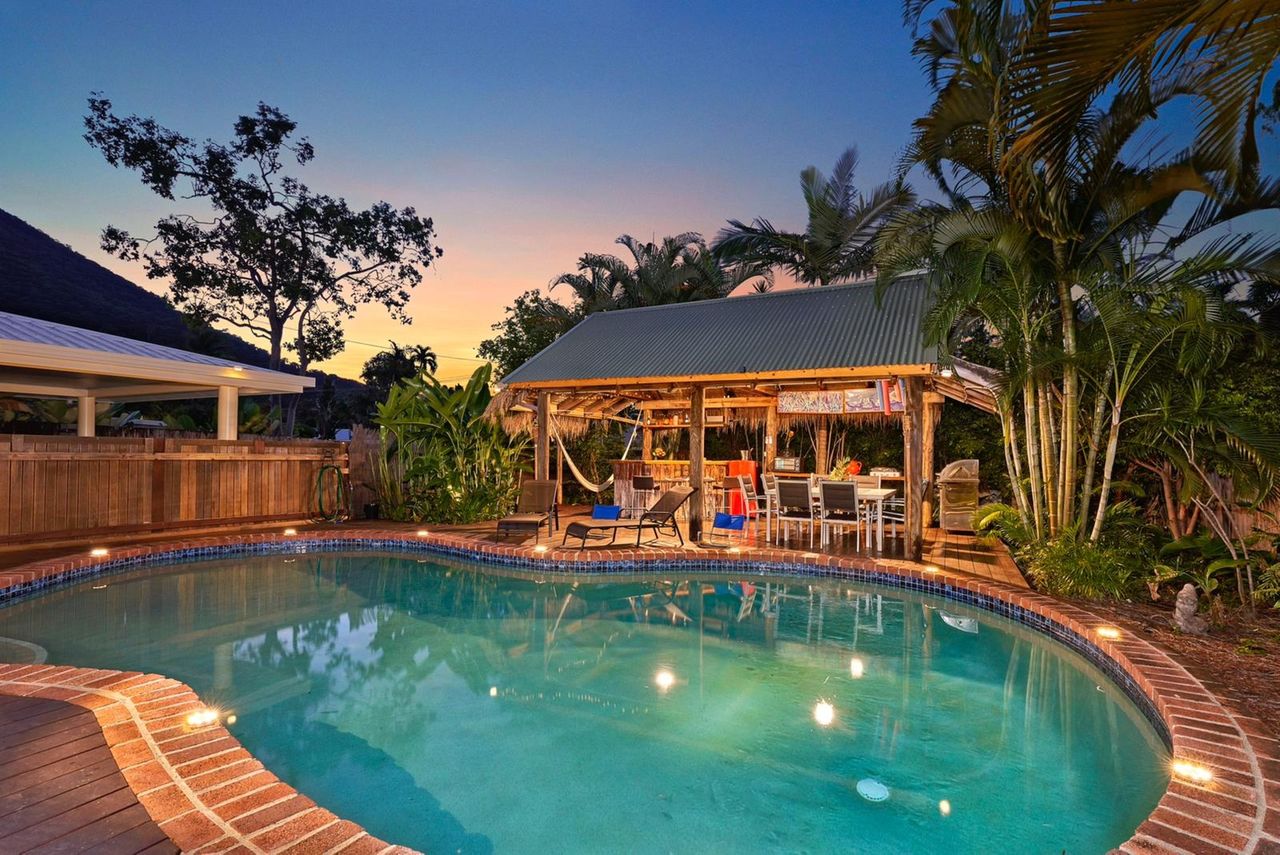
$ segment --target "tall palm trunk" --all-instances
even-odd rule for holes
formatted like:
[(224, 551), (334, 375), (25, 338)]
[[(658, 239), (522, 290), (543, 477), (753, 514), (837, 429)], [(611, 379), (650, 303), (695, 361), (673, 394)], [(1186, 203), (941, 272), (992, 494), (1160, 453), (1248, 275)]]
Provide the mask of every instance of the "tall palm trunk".
[(1021, 451), (1019, 447), (1016, 427), (1012, 413), (1006, 406), (1001, 406), (999, 414), (1002, 428), (1003, 445), (1007, 474), (1010, 480), (1016, 505), (1024, 523), (1031, 523), (1031, 512), (1022, 478), (1020, 459)]
[(1023, 407), (1029, 475), (1031, 482), (1031, 497), (1034, 525), (1037, 538), (1043, 537), (1043, 485), (1037, 422), (1038, 418), (1033, 379), (1029, 378), (1024, 380), (1023, 395)]
[(1092, 417), (1090, 438), (1080, 494), (1080, 504), (1077, 521), (1078, 530), (1083, 531), (1086, 526), (1092, 498), (1092, 489), (1101, 443), (1106, 405), (1105, 389), (1111, 379), (1111, 369), (1109, 368), (1096, 396)]
[(1054, 250), (1059, 308), (1061, 316), (1063, 351), (1066, 360), (1063, 367), (1062, 416), (1059, 457), (1060, 480), (1063, 500), (1059, 509), (1061, 524), (1065, 526), (1073, 518), (1074, 494), (1077, 476), (1078, 387), (1076, 317), (1074, 302), (1071, 292), (1072, 284), (1066, 277), (1066, 244), (1059, 240), (1054, 242)]
[(1096, 544), (1100, 538), (1107, 508), (1112, 481), (1121, 423), (1121, 410), (1118, 402), (1112, 405), (1109, 432), (1096, 513), (1092, 530), (1090, 534), (1090, 541)]
[(1042, 473), (1042, 479), (1048, 523), (1048, 532), (1051, 537), (1056, 535), (1060, 530), (1056, 487), (1055, 482), (1056, 470), (1053, 446), (1054, 432), (1051, 423), (1050, 403), (1044, 383), (1036, 383), (1036, 392), (1040, 423), (1040, 454)]

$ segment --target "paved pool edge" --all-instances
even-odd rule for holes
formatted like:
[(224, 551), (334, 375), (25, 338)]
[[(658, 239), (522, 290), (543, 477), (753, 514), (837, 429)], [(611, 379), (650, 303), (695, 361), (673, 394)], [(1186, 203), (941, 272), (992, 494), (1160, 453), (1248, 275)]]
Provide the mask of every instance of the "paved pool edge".
[[(105, 573), (176, 560), (224, 555), (347, 549), (402, 550), (490, 562), (537, 571), (588, 574), (632, 573), (676, 566), (699, 571), (836, 577), (934, 594), (1007, 616), (1076, 649), (1100, 667), (1144, 709), (1170, 745), (1174, 758), (1211, 771), (1212, 780), (1197, 782), (1176, 774), (1154, 812), (1118, 850), (1131, 853), (1280, 853), (1280, 746), (1256, 721), (1227, 707), (1171, 657), (1144, 640), (1122, 632), (1117, 639), (1098, 635), (1105, 622), (1086, 610), (1028, 590), (906, 562), (753, 548), (727, 548), (698, 551), (656, 548), (575, 550), (495, 544), (460, 535), (365, 529), (227, 535), (117, 549), (101, 555), (82, 554), (28, 564), (0, 572), (0, 602)], [(409, 852), (379, 840), (315, 804), (274, 777), (221, 726), (185, 731), (185, 716), (200, 705), (195, 693), (182, 683), (159, 676), (43, 665), (0, 667), (0, 692), (67, 700), (93, 709), (128, 782), (150, 814), (184, 851)]]

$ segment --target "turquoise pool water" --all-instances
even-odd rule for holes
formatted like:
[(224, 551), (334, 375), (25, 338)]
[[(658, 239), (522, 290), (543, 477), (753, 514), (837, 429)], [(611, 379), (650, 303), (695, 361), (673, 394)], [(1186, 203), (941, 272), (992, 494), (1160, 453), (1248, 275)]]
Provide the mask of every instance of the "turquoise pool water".
[(945, 601), (894, 590), (813, 579), (668, 575), (635, 579), (568, 580), (373, 552), (244, 557), (145, 569), (87, 582), (0, 607), (0, 635), (47, 648), (48, 662), (158, 672), (184, 681), (236, 718), (230, 728), (270, 769), (322, 804), (387, 839), (433, 852), (932, 852), (1101, 853), (1127, 838), (1153, 808), (1167, 785), (1167, 750), (1135, 706), (1082, 657), (1007, 620)]

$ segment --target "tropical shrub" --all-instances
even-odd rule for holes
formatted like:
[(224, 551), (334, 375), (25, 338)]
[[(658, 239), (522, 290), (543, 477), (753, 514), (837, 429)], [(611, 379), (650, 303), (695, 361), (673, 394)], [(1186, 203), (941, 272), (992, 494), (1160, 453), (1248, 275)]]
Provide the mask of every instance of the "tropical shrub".
[(384, 515), (392, 519), (426, 522), (465, 523), (502, 516), (510, 510), (518, 493), (520, 469), (527, 441), (508, 437), (499, 424), (484, 415), (490, 399), (491, 366), (483, 365), (463, 385), (449, 387), (427, 374), (394, 384), (385, 403), (378, 405), (376, 422), (383, 438), (383, 449), (374, 469)]
[(1071, 534), (1036, 543), (1024, 550), (1019, 557), (1024, 559), (1028, 574), (1037, 589), (1053, 595), (1093, 599), (1107, 598), (1118, 599), (1127, 597), (1134, 592), (1152, 559), (1151, 551), (1142, 541), (1127, 545), (1119, 543), (1093, 543), (1078, 538)]

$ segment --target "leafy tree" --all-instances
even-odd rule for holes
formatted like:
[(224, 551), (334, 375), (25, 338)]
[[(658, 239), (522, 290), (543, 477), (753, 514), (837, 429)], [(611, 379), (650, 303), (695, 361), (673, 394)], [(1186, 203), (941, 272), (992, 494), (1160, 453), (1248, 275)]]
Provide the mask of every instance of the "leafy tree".
[[(270, 368), (282, 366), (285, 349), (291, 350), (301, 371), (343, 349), (342, 322), (362, 304), (380, 304), (403, 323), (410, 290), (422, 280), (422, 269), (440, 256), (431, 219), (419, 217), (411, 206), (397, 210), (384, 201), (358, 211), (341, 198), (318, 193), (285, 172), (287, 160), (303, 166), (315, 157), (307, 138), (295, 138), (296, 123), (279, 109), (260, 103), (254, 114), (238, 118), (230, 142), (195, 141), (148, 118), (115, 116), (111, 102), (97, 93), (90, 98), (84, 137), (113, 166), (137, 170), (144, 184), (163, 198), (199, 203), (196, 211), (170, 214), (157, 222), (154, 236), (144, 239), (111, 225), (102, 233), (103, 248), (126, 260), (143, 260), (149, 278), (170, 280), (169, 298), (176, 307), (206, 322), (224, 322), (269, 342)], [(292, 432), (297, 400), (290, 402), (284, 431)]]
[(389, 349), (379, 352), (365, 362), (360, 377), (378, 401), (385, 400), (392, 386), (397, 382), (425, 374), (434, 374), (438, 368), (438, 360), (434, 351), (428, 345), (416, 345), (404, 347), (391, 340)]
[(809, 217), (804, 233), (783, 232), (765, 218), (755, 218), (749, 226), (738, 220), (731, 220), (718, 234), (711, 249), (722, 259), (767, 269), (781, 268), (806, 285), (828, 285), (850, 280), (874, 270), (874, 238), (893, 213), (914, 201), (914, 194), (901, 180), (881, 184), (864, 196), (853, 183), (858, 160), (857, 150), (851, 147), (840, 156), (830, 177), (825, 176), (813, 165), (801, 171), (801, 187)]
[(491, 326), (498, 334), (482, 342), (477, 349), (479, 356), (494, 362), (499, 377), (510, 373), (547, 346), (584, 316), (581, 307), (569, 308), (537, 290), (529, 290), (520, 295), (507, 310), (503, 320)]

